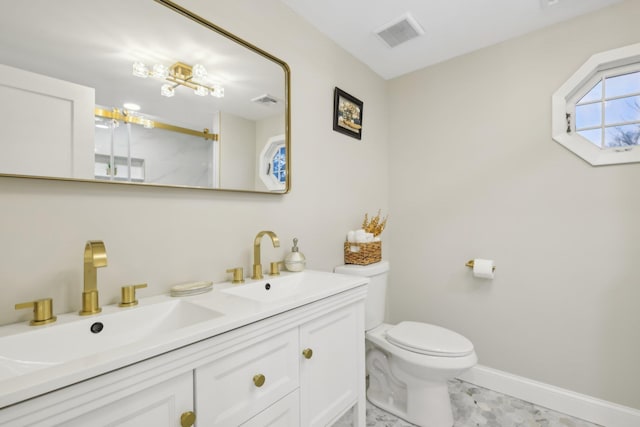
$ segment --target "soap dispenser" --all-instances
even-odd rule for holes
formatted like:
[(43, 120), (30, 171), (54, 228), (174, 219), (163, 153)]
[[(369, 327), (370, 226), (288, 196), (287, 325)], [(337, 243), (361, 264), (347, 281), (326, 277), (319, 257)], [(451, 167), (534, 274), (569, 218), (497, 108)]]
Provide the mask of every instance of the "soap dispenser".
[(293, 240), (293, 246), (290, 253), (287, 254), (284, 261), (286, 269), (292, 272), (296, 272), (303, 271), (305, 267), (306, 263), (306, 259), (303, 253), (299, 251), (297, 244), (299, 239), (295, 238)]

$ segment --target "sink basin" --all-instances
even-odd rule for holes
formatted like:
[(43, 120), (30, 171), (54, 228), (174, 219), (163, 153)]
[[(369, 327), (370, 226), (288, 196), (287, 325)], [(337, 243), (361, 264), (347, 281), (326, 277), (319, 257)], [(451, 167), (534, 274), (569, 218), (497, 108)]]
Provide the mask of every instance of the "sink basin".
[(29, 327), (26, 331), (0, 337), (0, 380), (89, 356), (102, 354), (106, 351), (131, 344), (149, 338), (177, 331), (186, 327), (222, 316), (221, 313), (178, 299), (165, 299), (160, 302), (144, 304), (130, 308), (105, 307), (104, 313), (88, 317), (82, 317), (75, 314), (58, 315), (58, 322), (46, 326)]
[(250, 283), (237, 285), (221, 290), (221, 292), (243, 298), (263, 303), (271, 303), (283, 301), (289, 299), (291, 300), (314, 295), (327, 290), (327, 284), (323, 281), (317, 279), (305, 273), (295, 273), (289, 276), (281, 276), (262, 280)]

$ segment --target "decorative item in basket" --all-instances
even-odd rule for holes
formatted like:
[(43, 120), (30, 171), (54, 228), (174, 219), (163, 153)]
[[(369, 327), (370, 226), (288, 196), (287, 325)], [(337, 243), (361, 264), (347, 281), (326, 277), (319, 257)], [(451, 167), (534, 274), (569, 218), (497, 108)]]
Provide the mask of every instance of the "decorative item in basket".
[(388, 217), (381, 219), (379, 210), (377, 215), (369, 220), (368, 214), (365, 215), (361, 230), (348, 231), (347, 240), (344, 244), (344, 256), (345, 264), (349, 264), (366, 265), (378, 262), (382, 260), (381, 251), (382, 243), (379, 236), (384, 230), (386, 226)]

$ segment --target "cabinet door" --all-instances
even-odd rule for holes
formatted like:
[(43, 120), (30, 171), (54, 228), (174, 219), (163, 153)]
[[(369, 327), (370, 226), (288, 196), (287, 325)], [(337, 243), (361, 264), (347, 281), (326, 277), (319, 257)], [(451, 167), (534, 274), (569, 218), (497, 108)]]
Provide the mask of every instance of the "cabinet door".
[(242, 425), (240, 427), (299, 427), (299, 392), (296, 390), (277, 402)]
[(78, 417), (55, 424), (56, 426), (73, 427), (109, 427), (113, 426), (126, 427), (152, 426), (157, 427), (175, 427), (180, 425), (181, 414), (193, 410), (193, 373), (189, 372), (148, 388), (130, 396), (109, 403), (95, 410), (86, 413)]
[(354, 305), (335, 311), (303, 325), (300, 328), (300, 391), (301, 425), (308, 427), (325, 426), (342, 414), (350, 407), (359, 402), (359, 397), (364, 393), (364, 364), (363, 357), (364, 335), (361, 305)]

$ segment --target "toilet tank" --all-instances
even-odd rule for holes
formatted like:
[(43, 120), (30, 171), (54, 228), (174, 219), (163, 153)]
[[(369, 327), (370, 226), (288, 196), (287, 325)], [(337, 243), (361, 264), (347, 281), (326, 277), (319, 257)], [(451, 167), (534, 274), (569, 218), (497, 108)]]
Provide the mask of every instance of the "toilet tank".
[(366, 265), (360, 265), (350, 264), (337, 266), (334, 270), (335, 273), (368, 277), (370, 280), (365, 305), (365, 329), (370, 330), (383, 323), (386, 304), (386, 291), (388, 279), (389, 262), (384, 260), (377, 263)]

